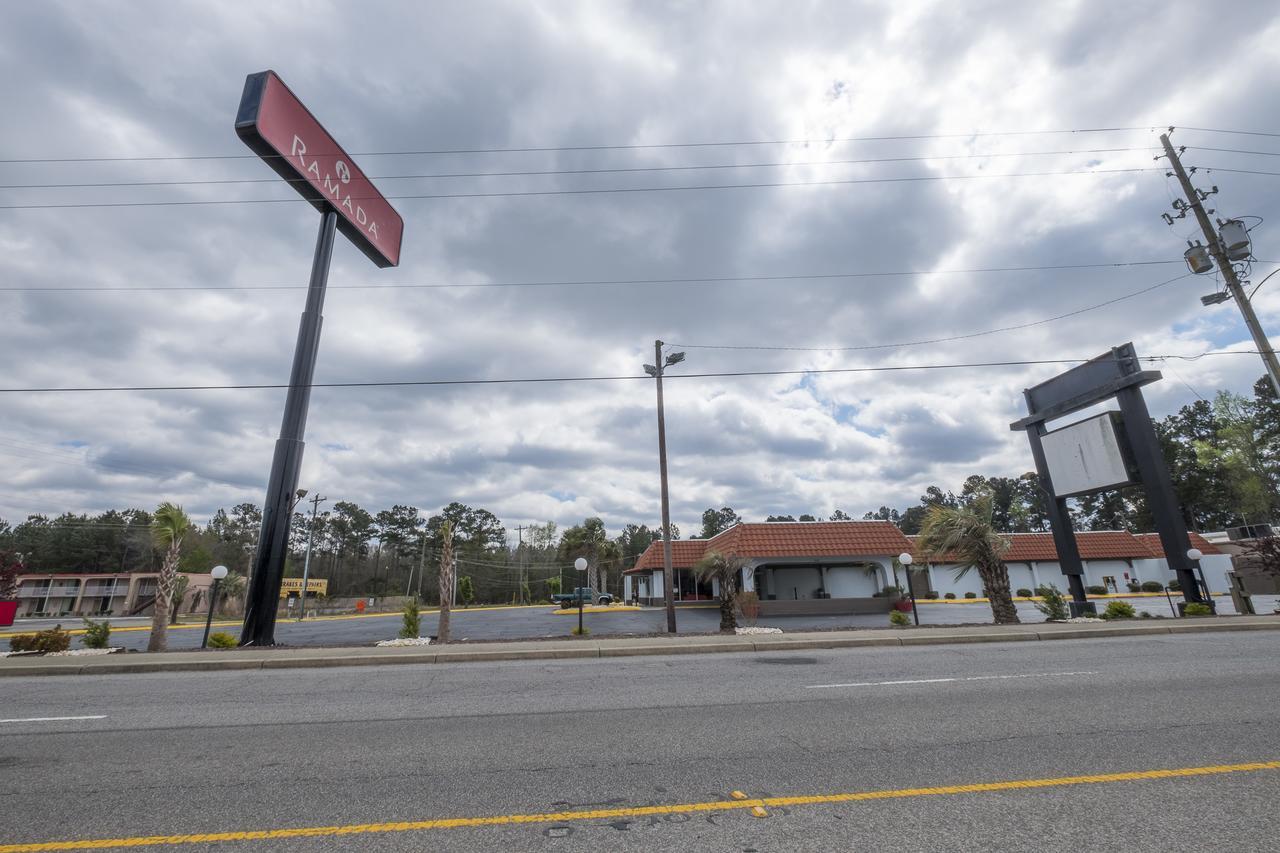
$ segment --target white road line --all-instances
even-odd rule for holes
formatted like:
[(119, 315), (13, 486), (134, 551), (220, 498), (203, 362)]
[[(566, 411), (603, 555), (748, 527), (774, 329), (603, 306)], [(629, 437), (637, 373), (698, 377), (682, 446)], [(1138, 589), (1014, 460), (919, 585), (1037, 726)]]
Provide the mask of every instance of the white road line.
[(907, 685), (1013, 679), (1066, 677), (1099, 674), (1095, 671), (1078, 671), (1074, 672), (1040, 673), (962, 677), (904, 680), (808, 685), (804, 689), (815, 689)]
[(0, 724), (9, 723), (44, 722), (61, 721), (69, 721), (90, 720), (105, 719), (108, 715), (86, 715), (82, 716), (35, 717), (27, 718), (0, 719)]

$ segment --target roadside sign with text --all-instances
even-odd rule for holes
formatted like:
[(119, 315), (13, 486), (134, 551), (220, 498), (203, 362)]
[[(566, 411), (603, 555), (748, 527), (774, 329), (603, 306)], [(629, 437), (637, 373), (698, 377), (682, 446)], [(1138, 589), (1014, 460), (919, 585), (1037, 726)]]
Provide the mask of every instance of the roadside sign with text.
[(403, 227), (403, 219), (357, 165), (275, 73), (269, 70), (247, 76), (235, 125), (238, 136), (273, 169), (321, 212), (332, 210), (338, 214), (338, 228), (379, 267), (391, 267), (399, 264)]

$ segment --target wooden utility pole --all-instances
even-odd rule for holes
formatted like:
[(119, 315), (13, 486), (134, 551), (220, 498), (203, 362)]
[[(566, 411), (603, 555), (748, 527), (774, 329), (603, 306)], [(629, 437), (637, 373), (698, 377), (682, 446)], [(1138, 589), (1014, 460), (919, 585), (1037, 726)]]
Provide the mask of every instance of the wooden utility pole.
[(523, 535), (524, 525), (517, 526), (518, 538), (517, 556), (518, 590), (519, 600), (521, 604), (526, 604), (530, 602), (525, 600), (524, 591), (525, 586), (524, 582)]
[(661, 340), (655, 340), (655, 370), (660, 467), (663, 552), (664, 604), (666, 612), (667, 632), (675, 635), (677, 629), (674, 602), (674, 577), (670, 527), (670, 518), (667, 457), (665, 433), (665, 422), (662, 379), (664, 366)]
[(1188, 204), (1195, 216), (1207, 242), (1207, 247), (1223, 276), (1228, 290), (1238, 306), (1255, 344), (1261, 355), (1274, 392), (1280, 398), (1280, 362), (1273, 351), (1222, 243), (1203, 205), (1203, 199), (1193, 185), (1166, 132), (1160, 138), (1175, 175), (1180, 183)]

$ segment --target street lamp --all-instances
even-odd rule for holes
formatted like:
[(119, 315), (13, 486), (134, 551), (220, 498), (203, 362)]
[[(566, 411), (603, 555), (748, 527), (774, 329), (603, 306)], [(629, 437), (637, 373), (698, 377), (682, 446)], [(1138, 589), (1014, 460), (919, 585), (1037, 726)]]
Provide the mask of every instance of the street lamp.
[(685, 352), (670, 352), (664, 358), (662, 353), (663, 341), (655, 340), (655, 365), (643, 365), (644, 372), (655, 378), (656, 383), (660, 472), (663, 548), (664, 605), (666, 612), (668, 633), (675, 634), (677, 630), (674, 603), (674, 576), (670, 530), (670, 516), (662, 377), (666, 368), (684, 361)]
[(218, 565), (211, 569), (210, 573), (212, 580), (210, 595), (210, 601), (201, 648), (206, 648), (209, 637), (212, 617), (216, 606), (216, 602), (219, 584), (221, 580), (227, 576), (228, 570), (226, 566)]
[[(584, 633), (583, 628), (584, 596), (585, 592), (584, 587), (580, 586), (577, 590), (577, 597), (579, 601), (578, 635), (583, 637)], [(588, 567), (588, 561), (582, 557), (578, 557), (574, 563), (574, 567), (578, 572), (585, 573)]]
[(1194, 567), (1199, 576), (1199, 581), (1203, 592), (1204, 602), (1209, 606), (1212, 611), (1216, 613), (1216, 608), (1212, 599), (1202, 567), (1199, 562), (1204, 555), (1200, 549), (1193, 547), (1186, 551), (1187, 558), (1194, 564)]
[[(912, 605), (912, 610), (915, 626), (919, 626), (918, 608), (917, 608), (912, 587), (910, 575), (910, 567), (914, 561), (912, 554), (903, 551), (898, 557), (898, 562), (903, 566), (906, 577), (906, 581), (907, 593)], [(895, 582), (896, 580), (896, 571), (895, 573)]]

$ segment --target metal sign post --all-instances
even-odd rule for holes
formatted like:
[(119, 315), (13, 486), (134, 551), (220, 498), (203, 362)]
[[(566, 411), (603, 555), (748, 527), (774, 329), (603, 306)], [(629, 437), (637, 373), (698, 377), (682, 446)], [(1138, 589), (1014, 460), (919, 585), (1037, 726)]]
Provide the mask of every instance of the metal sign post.
[(305, 306), (300, 323), (279, 439), (276, 443), (263, 512), (263, 523), (250, 577), (241, 645), (269, 646), (275, 644), (274, 633), (294, 502), (304, 449), (304, 436), (322, 323), (322, 313), (336, 230), (340, 230), (380, 268), (398, 265), (404, 221), (346, 153), (272, 70), (248, 76), (236, 120), (236, 134), (322, 214)]
[[(1140, 388), (1163, 377), (1158, 371), (1143, 371), (1131, 342), (1023, 392), (1029, 411), (1028, 416), (1010, 425), (1012, 431), (1026, 430), (1041, 487), (1062, 572), (1067, 578), (1072, 597), (1071, 614), (1076, 616), (1095, 611), (1092, 602), (1088, 602), (1083, 581), (1084, 572), (1066, 502), (1068, 497), (1088, 494), (1122, 485), (1142, 483), (1169, 566), (1177, 573), (1186, 603), (1203, 601), (1187, 552), (1191, 544), (1173, 489), (1168, 470)], [(1120, 406), (1114, 449), (1123, 454), (1128, 478), (1111, 473), (1090, 483), (1088, 476), (1078, 488), (1057, 488), (1044, 447), (1044, 437), (1049, 434), (1045, 422), (1058, 419), (1114, 397)], [(1078, 450), (1082, 458), (1087, 452), (1082, 445)]]

